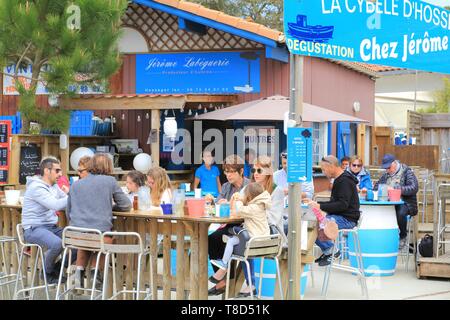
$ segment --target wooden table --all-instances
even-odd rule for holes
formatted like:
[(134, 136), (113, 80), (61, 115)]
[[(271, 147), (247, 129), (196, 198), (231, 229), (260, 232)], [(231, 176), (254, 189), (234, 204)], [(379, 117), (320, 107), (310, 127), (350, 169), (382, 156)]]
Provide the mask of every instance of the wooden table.
[[(150, 235), (150, 249), (152, 256), (151, 262), (154, 278), (154, 284), (152, 289), (153, 297), (156, 298), (158, 285), (163, 288), (163, 299), (171, 299), (171, 290), (176, 288), (176, 299), (186, 299), (186, 293), (189, 292), (189, 298), (193, 300), (202, 299), (208, 299), (208, 228), (213, 223), (223, 224), (244, 222), (242, 218), (232, 217), (228, 218), (210, 217), (193, 217), (186, 215), (163, 215), (161, 210), (155, 208), (150, 211), (113, 212), (115, 217), (113, 231), (134, 231), (139, 233), (144, 241), (146, 234)], [(16, 236), (16, 226), (21, 220), (21, 206), (0, 205), (0, 234)], [(136, 263), (135, 259), (129, 258), (118, 258), (119, 279), (131, 287), (134, 280), (133, 273), (128, 271), (135, 269)], [(157, 274), (158, 234), (163, 234), (163, 271), (162, 275)], [(171, 273), (171, 251), (173, 244), (177, 252), (177, 258), (176, 278)], [(34, 253), (31, 258), (25, 258), (24, 271), (34, 260)], [(59, 225), (63, 227), (67, 224), (63, 214), (60, 218)], [(16, 259), (6, 261), (11, 261), (14, 272), (17, 267)], [(7, 255), (10, 259), (12, 252), (12, 248), (7, 247)], [(190, 236), (190, 240), (186, 243), (185, 236)], [(176, 240), (172, 241), (172, 235), (176, 236)], [(148, 275), (144, 275), (144, 279), (148, 279)], [(190, 249), (190, 256), (186, 253)]]

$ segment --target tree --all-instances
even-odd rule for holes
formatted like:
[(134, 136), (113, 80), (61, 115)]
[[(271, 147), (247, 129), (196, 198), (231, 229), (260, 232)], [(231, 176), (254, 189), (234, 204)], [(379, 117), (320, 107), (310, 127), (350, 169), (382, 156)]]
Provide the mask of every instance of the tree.
[[(24, 121), (24, 128), (28, 128), (28, 120), (37, 121), (50, 130), (67, 131), (69, 124), (69, 112), (59, 107), (45, 110), (36, 105), (36, 92), (39, 82), (43, 81), (50, 93), (63, 96), (73, 96), (73, 88), (78, 89), (82, 86), (91, 86), (103, 83), (120, 68), (120, 59), (117, 47), (117, 41), (120, 34), (121, 19), (127, 7), (127, 0), (9, 0), (0, 0), (0, 67), (2, 72), (5, 66), (15, 65), (13, 76), (20, 96), (19, 105)], [(19, 69), (32, 65), (32, 75), (28, 82), (18, 76)]]
[(435, 92), (434, 95), (434, 99), (435, 101), (434, 106), (424, 109), (420, 110), (420, 112), (431, 113), (450, 113), (450, 79), (448, 78), (443, 78), (444, 86), (444, 88)]
[(203, 5), (211, 9), (218, 10), (233, 16), (250, 19), (255, 22), (280, 31), (283, 30), (283, 0), (214, 0), (216, 1), (208, 0), (191, 0)]

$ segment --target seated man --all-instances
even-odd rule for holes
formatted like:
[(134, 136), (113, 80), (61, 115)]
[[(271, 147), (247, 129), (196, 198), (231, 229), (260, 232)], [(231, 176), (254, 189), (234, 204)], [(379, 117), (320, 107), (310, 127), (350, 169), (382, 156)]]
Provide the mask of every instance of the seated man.
[(60, 189), (57, 184), (58, 178), (62, 176), (62, 171), (59, 160), (53, 157), (43, 158), (40, 164), (40, 176), (27, 177), (26, 192), (25, 190), (22, 214), (22, 223), (24, 231), (24, 238), (26, 242), (41, 245), (45, 251), (44, 258), (46, 277), (49, 284), (57, 284), (60, 268), (54, 261), (62, 253), (62, 242), (61, 240), (63, 228), (57, 227), (58, 217), (55, 211), (64, 210), (67, 204), (67, 194), (69, 190), (65, 185)]
[(401, 197), (405, 203), (401, 205), (396, 205), (395, 207), (398, 225), (400, 230), (400, 250), (406, 244), (407, 228), (407, 222), (406, 215), (414, 216), (417, 214), (418, 210), (417, 200), (418, 182), (416, 177), (412, 169), (396, 160), (394, 155), (390, 154), (386, 154), (383, 158), (382, 163), (382, 168), (386, 170), (374, 187), (374, 190), (378, 190), (378, 184), (386, 184), (390, 187), (395, 188), (401, 188)]
[[(350, 173), (342, 169), (339, 165), (338, 159), (331, 155), (322, 158), (320, 165), (324, 174), (329, 178), (333, 178), (334, 180), (330, 201), (319, 203), (312, 201), (308, 201), (310, 208), (317, 208), (327, 213), (327, 218), (333, 218), (340, 229), (351, 229), (355, 227), (360, 217), (359, 204), (359, 199), (356, 186), (359, 181)], [(321, 266), (325, 266), (331, 264), (331, 258), (333, 243), (332, 241), (321, 241), (317, 239), (316, 244), (322, 249), (322, 255), (316, 261)], [(340, 253), (338, 250), (334, 257), (339, 257)]]

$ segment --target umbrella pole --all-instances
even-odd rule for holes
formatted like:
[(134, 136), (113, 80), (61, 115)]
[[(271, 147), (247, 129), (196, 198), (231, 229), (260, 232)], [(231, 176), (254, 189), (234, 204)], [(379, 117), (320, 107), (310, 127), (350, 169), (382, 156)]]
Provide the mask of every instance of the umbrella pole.
[[(301, 183), (289, 183), (288, 206), (289, 217), (288, 220), (288, 271), (289, 281), (288, 286), (287, 299), (292, 300), (301, 300), (301, 285), (300, 281), (301, 277), (301, 205), (301, 192), (302, 188)], [(303, 56), (290, 54), (290, 101), (289, 118), (296, 120), (296, 127), (302, 127), (303, 101)]]

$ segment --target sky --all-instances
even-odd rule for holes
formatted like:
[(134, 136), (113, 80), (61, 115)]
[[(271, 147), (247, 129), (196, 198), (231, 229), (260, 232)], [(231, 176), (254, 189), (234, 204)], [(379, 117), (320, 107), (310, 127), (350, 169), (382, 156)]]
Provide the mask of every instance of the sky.
[(421, 0), (438, 6), (450, 6), (450, 0)]

